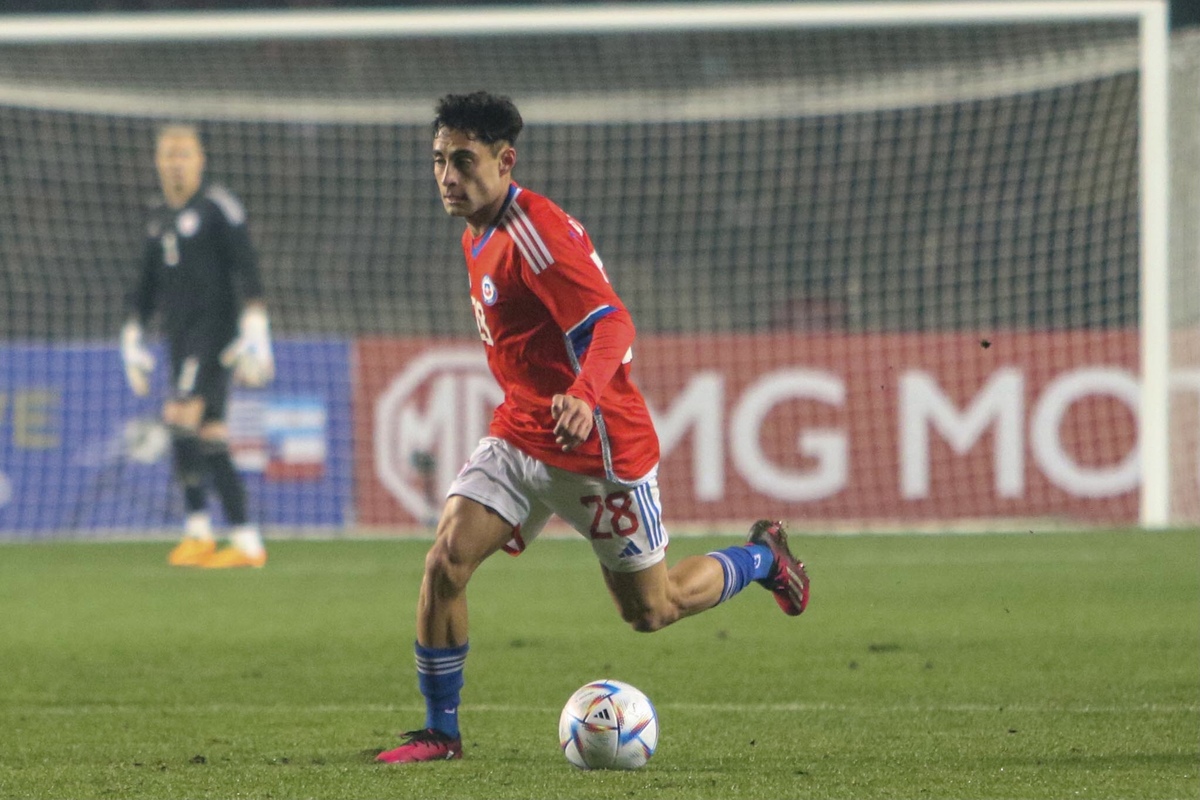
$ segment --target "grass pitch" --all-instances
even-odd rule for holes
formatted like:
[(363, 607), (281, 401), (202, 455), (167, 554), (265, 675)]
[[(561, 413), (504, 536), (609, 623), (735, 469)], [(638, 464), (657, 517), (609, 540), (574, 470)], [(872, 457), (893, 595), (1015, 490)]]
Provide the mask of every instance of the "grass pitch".
[[(373, 764), (373, 755), (424, 720), (412, 660), (413, 608), (426, 541), (276, 541), (264, 571), (216, 573), (168, 568), (165, 543), (0, 545), (0, 798), (677, 798), (1195, 798), (1200, 795), (1200, 534), (1193, 532), (958, 536), (795, 537), (813, 577), (813, 605), (797, 620), (781, 615), (767, 593), (753, 585), (727, 605), (654, 635), (634, 634), (615, 615), (588, 547), (578, 540), (540, 542), (517, 560), (499, 554), (482, 567), (471, 586), (472, 646), (462, 712), (466, 758), (459, 762), (392, 767)], [(601, 676), (627, 680), (647, 692), (658, 707), (662, 732), (658, 752), (646, 768), (632, 773), (576, 772), (557, 751), (559, 707), (577, 686)], [(669, 559), (735, 542), (730, 539), (676, 539)]]

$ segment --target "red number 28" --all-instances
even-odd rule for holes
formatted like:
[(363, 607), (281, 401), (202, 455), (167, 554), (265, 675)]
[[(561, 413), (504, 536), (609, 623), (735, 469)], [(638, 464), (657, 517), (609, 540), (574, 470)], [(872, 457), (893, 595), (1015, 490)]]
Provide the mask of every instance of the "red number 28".
[[(580, 497), (581, 504), (592, 509), (594, 514), (589, 534), (592, 539), (610, 539), (614, 533), (621, 537), (630, 536), (639, 529), (639, 522), (633, 507), (633, 500), (628, 492), (617, 491), (609, 494), (603, 498), (598, 495)], [(601, 526), (608, 511), (608, 530), (602, 530)]]

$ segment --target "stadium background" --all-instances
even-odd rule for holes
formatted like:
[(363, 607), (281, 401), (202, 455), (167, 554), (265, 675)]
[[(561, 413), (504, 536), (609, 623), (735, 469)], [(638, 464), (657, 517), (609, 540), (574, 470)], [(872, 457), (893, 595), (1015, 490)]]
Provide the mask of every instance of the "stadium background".
[[(635, 375), (665, 422), (664, 492), (672, 518), (703, 527), (772, 510), (821, 525), (954, 524), (976, 518), (1128, 524), (1137, 517), (1137, 484), (1126, 464), (1135, 435), (1126, 379), (1119, 374), (1068, 409), (1048, 400), (1070, 370), (1134, 371), (1137, 363), (1138, 272), (1137, 73), (1115, 70), (1094, 79), (989, 98), (771, 120), (611, 120), (529, 125), (518, 179), (553, 198), (587, 225), (640, 329)], [(503, 40), (475, 41), (452, 57), (423, 43), (317, 42), (283, 48), (260, 44), (8, 47), (0, 51), (0, 77), (8, 86), (86, 87), (126, 98), (244, 92), (246, 75), (274, 103), (322, 96), (366, 103), (385, 95), (416, 99), (412, 112), (387, 121), (201, 118), (212, 177), (243, 198), (262, 263), (278, 344), (279, 382), (267, 392), (242, 393), (231, 418), (238, 460), (250, 473), (258, 513), (268, 526), (342, 530), (421, 527), (494, 401), (462, 295), (458, 222), (444, 218), (427, 177), (428, 115), (435, 94), (491, 86), (521, 99), (595, 93), (633, 82), (648, 96), (768, 79), (767, 69), (853, 82), (897, 65), (906, 70), (1064, 52), (1120, 53), (1128, 25), (1064, 25), (1045, 32), (916, 31), (878, 56), (872, 34), (756, 36), (750, 58), (693, 56), (722, 49), (702, 36), (612, 40), (593, 50), (565, 37), (550, 56), (561, 68), (505, 57)], [(154, 179), (150, 156), (154, 128), (168, 113), (121, 107), (112, 112), (0, 104), (0, 259), (0, 381), (3, 427), (0, 535), (17, 538), (163, 531), (178, 517), (153, 402), (138, 402), (125, 391), (114, 341)], [(903, 460), (905, 433), (892, 423), (896, 408), (921, 401), (928, 420), (942, 391), (961, 408), (972, 398), (1028, 397), (1013, 420), (997, 405), (998, 435), (961, 454), (939, 441), (926, 442), (925, 471)], [(1179, 214), (1195, 208), (1195, 97), (1172, 117)], [(1195, 83), (1200, 46), (1180, 3), (1175, 70)], [(100, 10), (222, 8), (222, 4), (103, 4)], [(1042, 414), (1062, 439), (1050, 448), (1025, 430)], [(1179, 476), (1185, 515), (1197, 481), (1195, 459)], [(1172, 240), (1177, 263), (1196, 258), (1194, 237)], [(796, 431), (813, 433), (808, 454), (797, 454)], [(836, 430), (851, 468), (838, 469)]]

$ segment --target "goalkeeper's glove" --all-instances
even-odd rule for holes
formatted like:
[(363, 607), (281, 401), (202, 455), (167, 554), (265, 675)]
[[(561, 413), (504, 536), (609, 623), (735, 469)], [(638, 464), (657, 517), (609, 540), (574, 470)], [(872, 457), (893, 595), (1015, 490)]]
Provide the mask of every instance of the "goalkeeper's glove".
[(155, 366), (155, 359), (143, 342), (142, 326), (132, 319), (123, 326), (121, 334), (121, 351), (127, 382), (136, 396), (146, 396), (149, 392), (149, 376)]
[(268, 317), (265, 309), (260, 306), (252, 306), (243, 311), (240, 319), (238, 336), (221, 354), (221, 363), (228, 368), (233, 368), (235, 381), (250, 387), (262, 387), (274, 378), (274, 361), (270, 337)]

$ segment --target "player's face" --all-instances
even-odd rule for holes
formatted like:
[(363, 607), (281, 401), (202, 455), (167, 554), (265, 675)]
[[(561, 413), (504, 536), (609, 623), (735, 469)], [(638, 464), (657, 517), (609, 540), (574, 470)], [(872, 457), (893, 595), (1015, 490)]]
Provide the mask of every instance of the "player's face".
[(442, 127), (434, 138), (433, 157), (434, 171), (445, 210), (452, 216), (463, 217), (474, 233), (478, 234), (492, 223), (503, 204), (511, 181), (511, 171), (516, 162), (516, 150), (506, 142), (490, 145), (479, 141), (464, 132)]
[(163, 191), (169, 203), (180, 206), (193, 196), (199, 188), (202, 178), (205, 160), (202, 148), (195, 134), (186, 131), (174, 132), (168, 131), (161, 136), (158, 142), (156, 153), (156, 163)]

